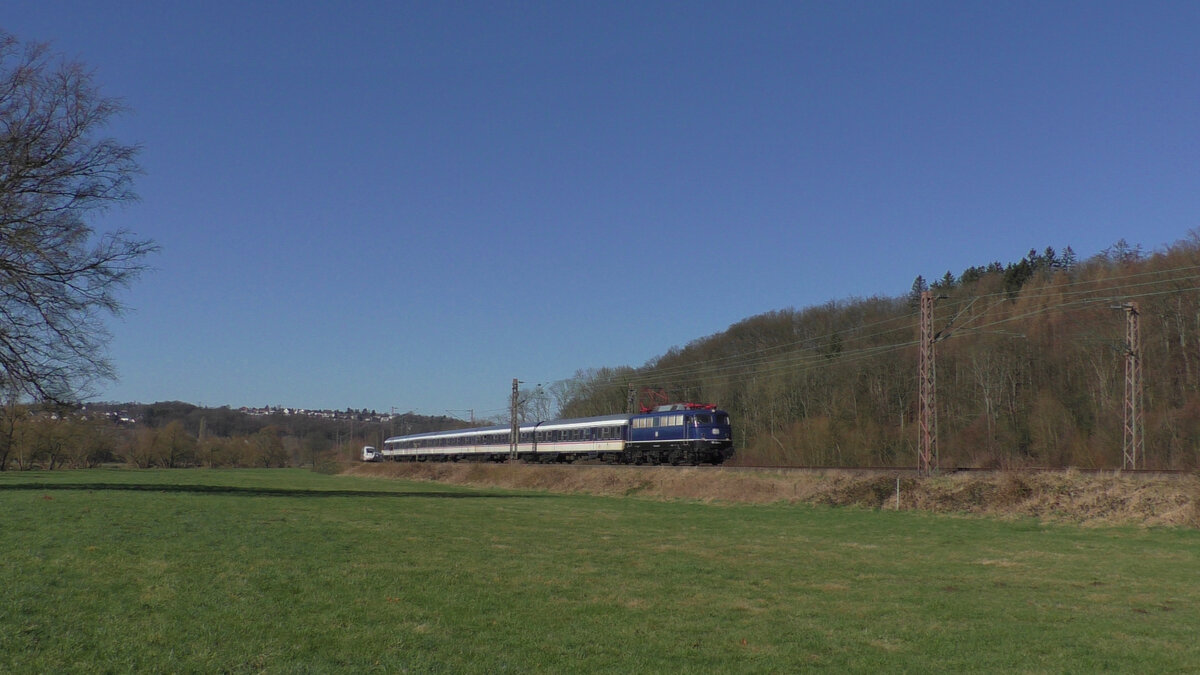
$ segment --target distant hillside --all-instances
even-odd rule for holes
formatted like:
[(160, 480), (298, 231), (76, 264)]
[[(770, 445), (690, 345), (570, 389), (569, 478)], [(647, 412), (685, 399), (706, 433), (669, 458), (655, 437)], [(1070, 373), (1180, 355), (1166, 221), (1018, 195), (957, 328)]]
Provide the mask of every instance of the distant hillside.
[(1126, 303), (1138, 303), (1144, 392), (1146, 467), (1195, 468), (1200, 463), (1200, 242), (1194, 237), (1151, 255), (1122, 242), (1082, 263), (1070, 249), (1031, 251), (1025, 259), (1007, 264), (996, 262), (945, 275), (931, 283), (919, 276), (908, 295), (836, 301), (800, 310), (786, 309), (749, 318), (724, 331), (670, 351), (641, 368), (609, 368), (581, 373), (559, 391), (566, 417), (624, 410), (628, 385), (665, 389), (671, 399), (717, 403), (732, 413), (740, 455), (734, 462), (842, 466), (913, 466), (916, 454), (918, 300), (921, 290), (933, 289), (939, 297), (935, 308), (937, 419), (941, 467), (1044, 466), (1120, 467), (1122, 458), (1125, 364)]
[(188, 433), (198, 437), (203, 429), (204, 434), (221, 437), (250, 436), (267, 427), (277, 428), (287, 435), (299, 437), (323, 437), (331, 443), (353, 430), (354, 436), (369, 439), (380, 436), (381, 431), (385, 436), (468, 427), (468, 423), (452, 417), (419, 415), (412, 412), (390, 415), (364, 410), (320, 411), (280, 408), (246, 409), (202, 407), (178, 401), (147, 403), (89, 403), (85, 407), (89, 412), (105, 414), (115, 419), (125, 417), (132, 424), (155, 428), (161, 428), (178, 421)]

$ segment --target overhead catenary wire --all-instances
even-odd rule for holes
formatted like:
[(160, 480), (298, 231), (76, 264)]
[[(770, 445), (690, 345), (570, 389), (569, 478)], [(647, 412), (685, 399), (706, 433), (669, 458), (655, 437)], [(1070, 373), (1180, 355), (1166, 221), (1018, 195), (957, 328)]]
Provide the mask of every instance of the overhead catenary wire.
[[(781, 372), (802, 372), (824, 368), (850, 365), (917, 346), (919, 341), (911, 339), (896, 340), (856, 347), (864, 343), (915, 332), (917, 312), (911, 311), (865, 323), (836, 328), (826, 333), (806, 335), (795, 340), (725, 354), (704, 360), (663, 367), (649, 365), (638, 368), (618, 369), (606, 377), (586, 382), (589, 390), (607, 387), (652, 386), (667, 388), (684, 388), (699, 385), (698, 379), (720, 378), (727, 383), (738, 383)], [(1044, 286), (1032, 287), (1028, 284), (1016, 293), (1009, 289), (946, 300), (942, 314), (953, 313), (942, 329), (940, 340), (969, 335), (1000, 334), (1016, 337), (1024, 335), (995, 329), (1008, 324), (1051, 313), (1065, 314), (1100, 304), (1200, 290), (1200, 265), (1186, 265), (1162, 270), (1150, 270), (1090, 279), (1059, 280), (1052, 276)], [(997, 310), (1006, 306), (1024, 306), (1043, 300), (1052, 302), (1013, 315), (994, 318)], [(840, 348), (833, 353), (827, 350), (835, 335), (840, 341)], [(573, 382), (577, 378), (566, 378), (546, 385)], [(993, 300), (982, 308), (971, 311), (979, 302)]]
[[(1049, 313), (1061, 313), (1104, 303), (1196, 291), (1200, 291), (1200, 285), (1179, 287), (1178, 283), (1200, 282), (1200, 274), (1178, 274), (1200, 270), (1200, 264), (1110, 277), (1097, 280), (1079, 280), (1025, 294), (1014, 295), (1007, 291), (980, 295), (960, 300), (949, 310), (956, 311), (955, 320), (980, 299), (995, 298), (995, 302), (943, 335), (943, 340), (951, 335), (989, 333), (995, 327)], [(793, 369), (802, 370), (852, 363), (883, 354), (916, 346), (917, 342), (908, 340), (858, 349), (845, 349), (833, 356), (804, 346), (819, 344), (844, 331), (821, 334), (783, 344), (724, 356), (697, 364), (683, 364), (666, 369), (651, 368), (614, 377), (611, 381), (638, 385), (655, 384), (666, 387), (690, 383), (698, 378), (725, 375), (739, 370), (748, 371), (751, 377)], [(913, 331), (914, 313), (877, 321), (866, 325), (877, 327), (900, 323), (897, 327), (862, 335), (846, 330), (845, 345), (902, 331)], [(1061, 301), (974, 326), (970, 325), (989, 315), (998, 307), (1015, 302), (1025, 303), (1054, 297)], [(1121, 283), (1154, 276), (1159, 278), (1135, 283)], [(782, 351), (790, 347), (801, 351), (790, 355)], [(1172, 288), (1160, 288), (1165, 284), (1173, 284)], [(1128, 290), (1143, 290), (1137, 294)]]
[[(802, 348), (806, 345), (831, 339), (834, 333), (811, 336), (781, 344), (718, 357), (705, 362), (711, 364), (733, 361), (741, 362), (750, 357), (760, 357), (765, 360), (772, 358), (771, 352), (781, 352), (790, 348)], [(860, 327), (865, 328), (896, 322), (905, 322), (893, 329), (885, 331), (881, 331), (863, 336), (852, 336), (845, 339), (857, 341), (901, 331), (906, 331), (911, 328), (906, 322), (913, 318), (916, 314), (910, 314), (897, 317), (892, 317)], [(665, 368), (655, 368), (655, 373), (669, 375), (675, 372), (692, 372), (695, 367), (691, 365), (682, 365)]]
[[(1160, 276), (1186, 271), (1200, 271), (1200, 265), (1191, 265), (1176, 268), (1109, 277), (1098, 280), (1076, 280), (1054, 287), (1054, 292), (1035, 292), (1014, 297), (1008, 290), (975, 296), (959, 301), (968, 308), (978, 300), (993, 298), (1000, 300), (973, 317), (970, 321), (985, 315), (997, 305), (1017, 301), (1026, 302), (1039, 299), (1096, 293), (1100, 289), (1080, 289), (1066, 293), (1060, 289), (1091, 285), (1104, 284), (1112, 287), (1102, 290), (1118, 290), (1122, 288), (1139, 288), (1168, 282), (1191, 281), (1200, 280), (1200, 274), (1168, 278), (1128, 285), (1124, 285), (1119, 282), (1150, 276)], [(746, 365), (753, 365), (754, 361), (748, 356), (760, 354), (769, 359), (769, 353), (829, 340), (841, 330), (821, 335), (810, 336), (803, 339), (742, 353), (724, 356), (708, 361), (705, 365), (720, 362), (735, 362)], [(896, 332), (914, 330), (910, 321), (915, 320), (917, 314), (913, 312), (901, 316), (888, 318), (858, 328), (864, 328), (898, 322), (903, 324), (893, 329), (862, 335), (853, 335), (853, 328), (845, 339), (848, 343), (869, 339)], [(669, 377), (675, 372), (696, 372), (697, 366), (690, 364), (666, 369), (651, 370), (656, 374)], [(1054, 309), (1055, 305), (1004, 320), (1016, 320)], [(1116, 296), (1088, 299), (1088, 302), (1111, 302)], [(1177, 292), (1189, 289), (1169, 289), (1155, 294)], [(1122, 294), (1121, 297), (1144, 297), (1136, 294)], [(963, 330), (965, 325), (954, 328), (955, 332)], [(638, 378), (626, 378), (636, 383)]]

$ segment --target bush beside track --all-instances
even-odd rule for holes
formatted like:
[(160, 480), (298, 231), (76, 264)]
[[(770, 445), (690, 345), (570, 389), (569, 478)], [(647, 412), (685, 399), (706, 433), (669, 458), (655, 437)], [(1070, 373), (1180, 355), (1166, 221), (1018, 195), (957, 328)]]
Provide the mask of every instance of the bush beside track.
[(1200, 473), (1171, 476), (1138, 474), (1063, 472), (960, 474), (923, 478), (884, 472), (732, 470), (655, 468), (632, 469), (600, 466), (561, 467), (514, 464), (452, 463), (388, 463), (344, 465), (343, 474), (421, 480), (472, 486), (543, 490), (552, 492), (750, 503), (788, 502), (832, 506), (855, 506), (876, 509), (895, 509), (898, 478), (900, 509), (947, 513), (966, 513), (1008, 518), (1025, 517), (1095, 526), (1112, 525), (1167, 526), (1200, 528)]

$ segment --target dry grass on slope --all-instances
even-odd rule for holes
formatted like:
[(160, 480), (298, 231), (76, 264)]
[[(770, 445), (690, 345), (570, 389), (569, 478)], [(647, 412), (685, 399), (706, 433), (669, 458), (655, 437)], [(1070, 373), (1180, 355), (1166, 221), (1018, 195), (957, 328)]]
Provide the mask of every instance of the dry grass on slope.
[(776, 471), (609, 467), (605, 466), (568, 467), (515, 464), (443, 463), (386, 463), (378, 464), (353, 463), (345, 468), (345, 474), (435, 481), (452, 484), (602, 495), (626, 495), (749, 503), (787, 502), (894, 510), (899, 486), (899, 508), (945, 513), (970, 513), (1001, 517), (1030, 517), (1089, 525), (1178, 526), (1200, 528), (1200, 474), (1173, 476), (1082, 473), (1078, 472), (965, 474), (923, 478), (884, 473)]

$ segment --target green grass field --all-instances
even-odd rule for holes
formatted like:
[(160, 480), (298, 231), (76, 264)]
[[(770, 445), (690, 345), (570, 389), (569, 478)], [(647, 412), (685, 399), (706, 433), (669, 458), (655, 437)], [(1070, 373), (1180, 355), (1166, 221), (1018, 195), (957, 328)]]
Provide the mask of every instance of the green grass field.
[(0, 589), (0, 671), (541, 672), (783, 672), (806, 668), (863, 671), (1097, 671), (1184, 672), (1200, 670), (1200, 531), (1087, 528), (855, 509), (709, 504), (471, 489), (287, 470), (93, 471), (0, 474), (4, 582)]

